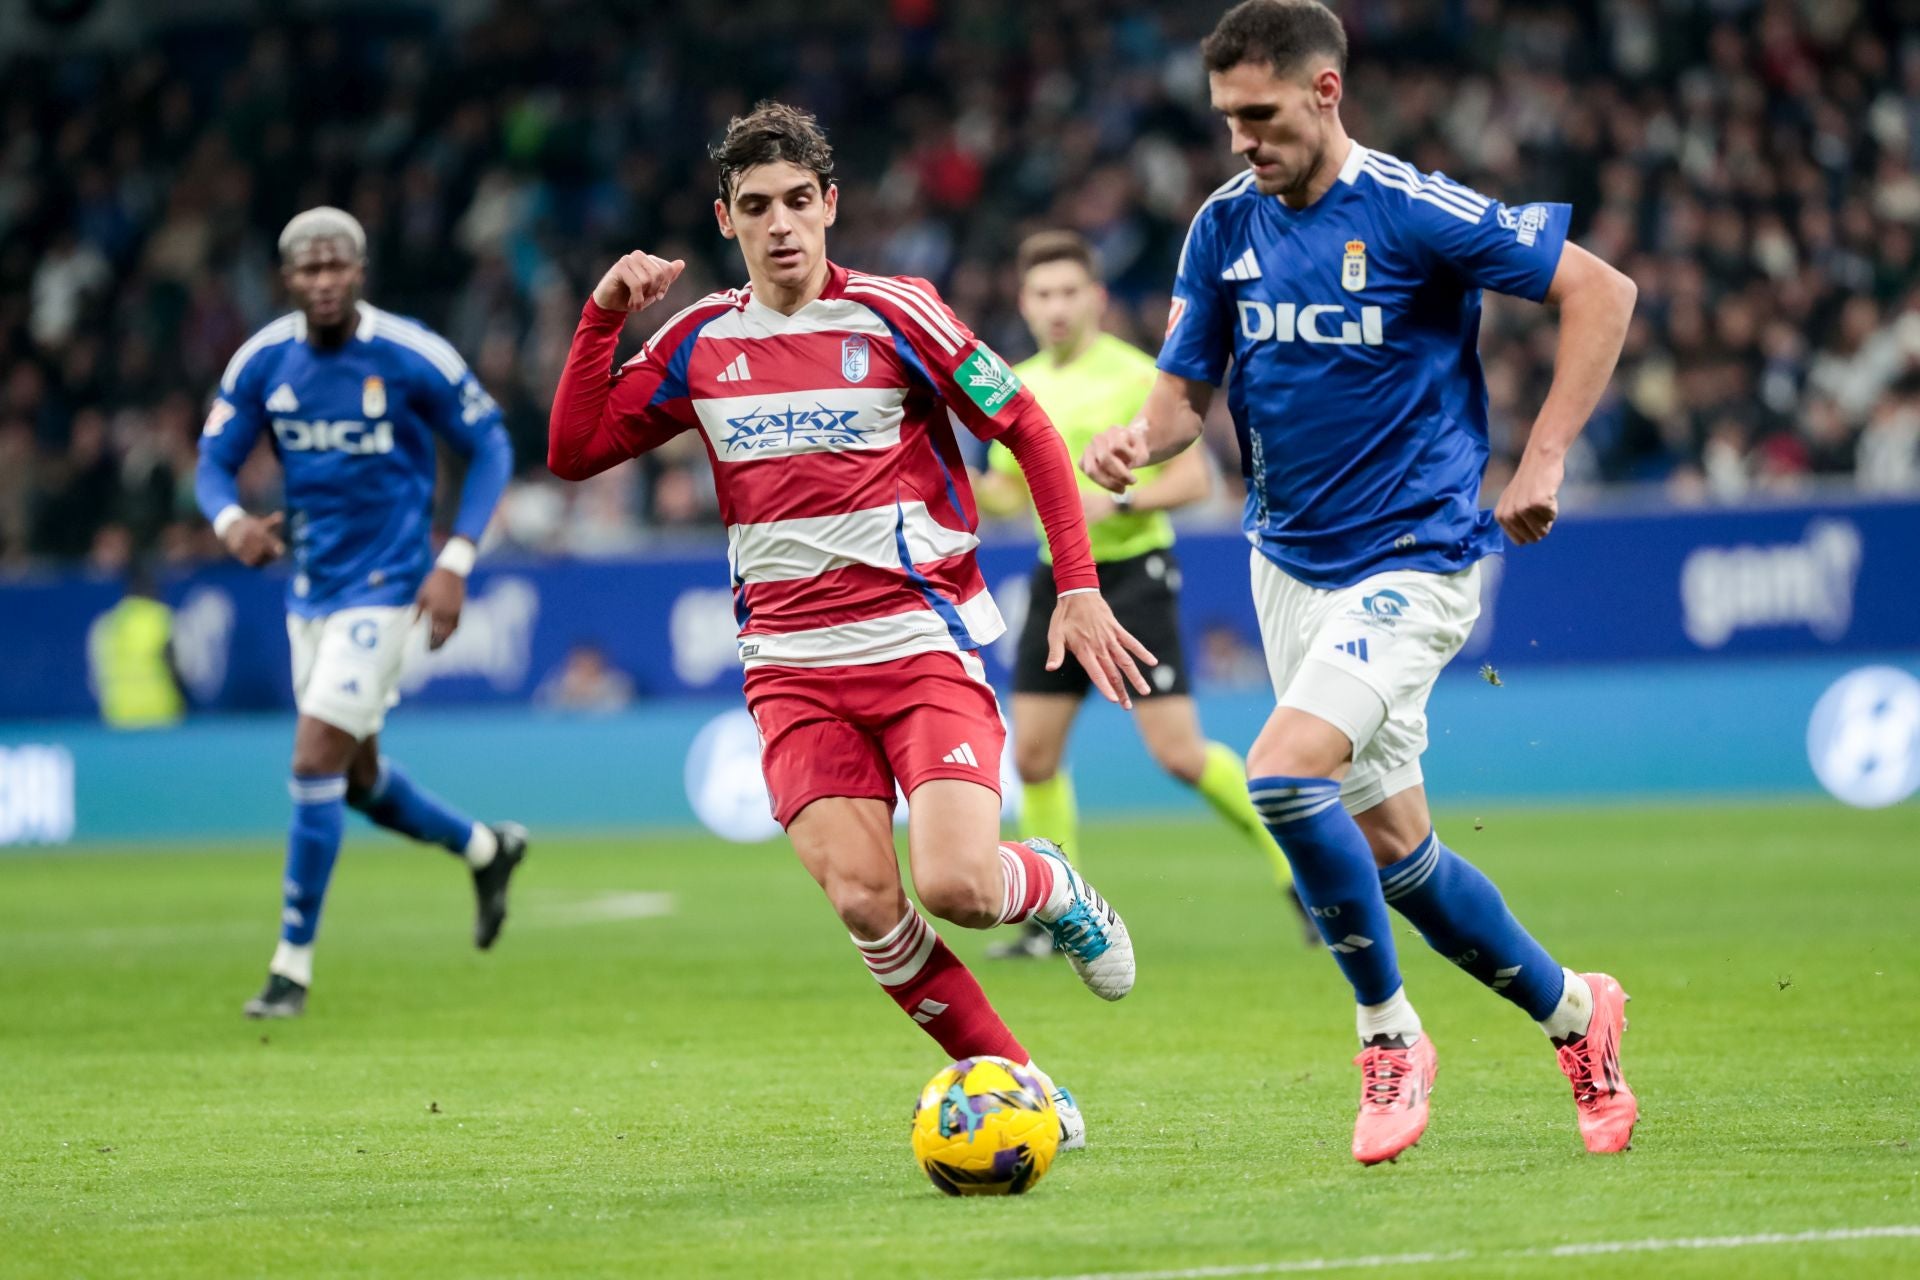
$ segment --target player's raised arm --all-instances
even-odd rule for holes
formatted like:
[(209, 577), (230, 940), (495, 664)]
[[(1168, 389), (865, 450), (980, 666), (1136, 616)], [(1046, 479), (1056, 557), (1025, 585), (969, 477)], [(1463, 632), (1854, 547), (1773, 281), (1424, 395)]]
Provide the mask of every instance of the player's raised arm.
[(671, 320), (630, 364), (608, 376), (626, 316), (661, 301), (684, 270), (685, 263), (634, 251), (617, 260), (598, 283), (583, 310), (551, 408), (548, 465), (553, 474), (568, 480), (582, 480), (657, 446), (693, 424), (685, 408), (686, 387), (667, 365), (666, 343), (675, 337), (676, 323)]
[(1546, 537), (1554, 523), (1566, 452), (1585, 426), (1603, 394), (1623, 347), (1637, 296), (1637, 285), (1628, 277), (1578, 245), (1566, 244), (1545, 299), (1560, 308), (1560, 329), (1552, 381), (1517, 468), (1496, 505), (1496, 519), (1517, 544), (1526, 545)]
[(1496, 520), (1517, 544), (1526, 545), (1544, 538), (1554, 522), (1566, 450), (1581, 431), (1603, 393), (1623, 345), (1637, 293), (1633, 281), (1567, 239), (1572, 211), (1567, 204), (1547, 203), (1509, 206), (1435, 174), (1423, 180), (1440, 198), (1406, 204), (1407, 225), (1434, 268), (1449, 271), (1470, 285), (1561, 307), (1561, 326), (1553, 380), (1514, 477), (1496, 505)]

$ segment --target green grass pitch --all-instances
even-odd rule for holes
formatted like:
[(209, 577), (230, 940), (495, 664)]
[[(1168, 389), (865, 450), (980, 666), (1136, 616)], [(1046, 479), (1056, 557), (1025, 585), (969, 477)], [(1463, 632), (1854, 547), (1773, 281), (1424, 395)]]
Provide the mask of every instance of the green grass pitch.
[[(1423, 1255), (1391, 1268), (1418, 1275), (1920, 1275), (1920, 1238), (1884, 1235), (1552, 1257), (1553, 1246), (1824, 1233), (1920, 1224), (1920, 806), (1870, 813), (1785, 803), (1760, 807), (1454, 812), (1441, 830), (1489, 871), (1548, 948), (1575, 966), (1609, 968), (1634, 996), (1624, 1061), (1644, 1107), (1634, 1150), (1614, 1159), (1582, 1154), (1566, 1087), (1538, 1030), (1406, 934), (1402, 962), (1442, 1062), (1428, 1137), (1396, 1165), (1361, 1170), (1346, 1152), (1357, 1087), (1348, 996), (1326, 955), (1306, 952), (1259, 859), (1204, 820), (1090, 825), (1086, 868), (1128, 918), (1139, 950), (1139, 988), (1117, 1006), (1095, 1000), (1060, 962), (975, 967), (1016, 1033), (1084, 1103), (1092, 1138), (1024, 1199), (948, 1201), (910, 1163), (908, 1111), (940, 1054), (873, 986), (814, 886), (779, 847), (731, 848), (700, 837), (559, 838), (537, 842), (500, 947), (484, 956), (469, 947), (470, 893), (458, 863), (357, 829), (335, 877), (308, 1016), (297, 1024), (247, 1024), (237, 1011), (259, 983), (274, 932), (279, 856), (273, 845), (0, 854), (0, 1272), (8, 1276), (1012, 1276), (1385, 1269), (1381, 1256)], [(985, 939), (948, 926), (942, 932), (971, 963)]]

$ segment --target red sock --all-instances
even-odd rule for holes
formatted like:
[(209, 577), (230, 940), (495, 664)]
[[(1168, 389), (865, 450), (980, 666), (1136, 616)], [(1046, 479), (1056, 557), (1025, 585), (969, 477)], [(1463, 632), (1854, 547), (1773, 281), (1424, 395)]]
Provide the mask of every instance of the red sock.
[(1025, 923), (1034, 912), (1048, 901), (1054, 886), (1054, 864), (1021, 842), (1002, 842), (998, 848), (1003, 871), (1006, 896), (1000, 923)]
[(882, 939), (872, 942), (854, 938), (855, 945), (883, 990), (955, 1060), (989, 1054), (1025, 1064), (1030, 1057), (992, 1007), (973, 975), (939, 938), (916, 909), (910, 909), (908, 915)]

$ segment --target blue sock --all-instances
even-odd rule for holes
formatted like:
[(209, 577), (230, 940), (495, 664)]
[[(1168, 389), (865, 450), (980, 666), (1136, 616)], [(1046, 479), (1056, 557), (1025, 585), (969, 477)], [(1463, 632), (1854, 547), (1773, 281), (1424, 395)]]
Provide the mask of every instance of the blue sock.
[(293, 777), (290, 784), (294, 807), (289, 839), (283, 890), (282, 940), (298, 946), (311, 945), (317, 930), (330, 876), (340, 847), (344, 826), (346, 780), (341, 774)]
[(1362, 1005), (1379, 1005), (1402, 987), (1390, 922), (1368, 841), (1339, 802), (1339, 784), (1331, 779), (1272, 776), (1249, 779), (1247, 786), (1253, 805), (1292, 865), (1296, 889)]
[(1497, 889), (1483, 873), (1441, 843), (1434, 832), (1414, 853), (1379, 872), (1385, 900), (1415, 925), (1434, 949), (1539, 1021), (1545, 1020), (1560, 1001), (1564, 984), (1563, 970), (1517, 921)]
[(377, 824), (417, 840), (440, 845), (456, 854), (463, 854), (472, 834), (474, 822), (453, 810), (431, 793), (416, 786), (399, 766), (386, 757), (379, 760), (379, 774), (373, 788), (349, 797), (352, 805)]

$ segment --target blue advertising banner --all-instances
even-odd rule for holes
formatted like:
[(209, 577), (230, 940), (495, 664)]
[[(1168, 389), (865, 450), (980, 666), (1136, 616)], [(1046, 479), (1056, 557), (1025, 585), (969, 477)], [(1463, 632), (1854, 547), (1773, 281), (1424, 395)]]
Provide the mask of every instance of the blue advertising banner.
[[(1730, 657), (1840, 656), (1920, 649), (1920, 504), (1908, 501), (1657, 512), (1569, 513), (1548, 540), (1489, 563), (1482, 619), (1453, 673), (1532, 665), (1696, 661)], [(431, 655), (417, 643), (402, 688), (410, 703), (509, 704), (533, 701), (579, 649), (596, 649), (641, 699), (731, 692), (740, 680), (725, 554), (718, 548), (619, 560), (487, 560), (474, 575), (463, 625), (445, 648)], [(226, 565), (165, 580), (161, 594), (176, 610), (174, 656), (194, 707), (220, 711), (286, 708), (292, 705), (280, 576)], [(94, 716), (86, 659), (87, 630), (120, 596), (119, 584), (74, 575), (0, 585), (0, 719)], [(1248, 546), (1234, 531), (1187, 531), (1179, 543), (1188, 652), (1202, 686), (1256, 685), (1263, 679), (1247, 580)], [(980, 555), (983, 570), (1016, 633), (1024, 612), (1033, 546), (1010, 527), (994, 533)], [(1004, 681), (1014, 648), (1012, 634), (986, 654), (992, 676)]]

